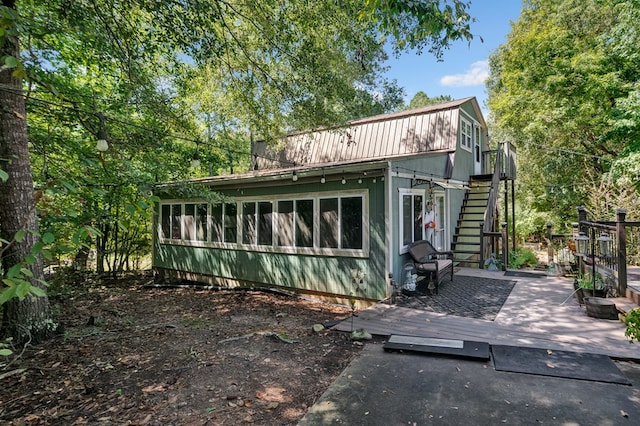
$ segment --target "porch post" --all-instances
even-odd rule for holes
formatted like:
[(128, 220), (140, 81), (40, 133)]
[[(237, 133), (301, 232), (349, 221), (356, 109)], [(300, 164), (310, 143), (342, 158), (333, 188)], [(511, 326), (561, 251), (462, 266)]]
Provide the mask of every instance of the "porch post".
[(552, 235), (552, 228), (553, 224), (551, 222), (547, 222), (546, 226), (547, 232), (547, 242), (548, 268), (549, 266), (550, 268), (553, 263), (553, 256)]
[(482, 269), (484, 268), (485, 240), (484, 235), (483, 223), (480, 223), (479, 227), (480, 243), (479, 265), (479, 268)]
[(503, 268), (501, 268), (505, 271), (507, 270), (508, 254), (508, 244), (509, 246), (508, 240), (507, 227), (508, 223), (506, 222), (502, 222), (502, 258)]
[[(582, 223), (587, 221), (587, 212), (584, 206), (577, 206), (578, 214), (578, 233), (583, 232), (586, 234), (588, 230), (584, 224)], [(585, 272), (585, 261), (584, 256), (580, 256), (579, 261), (579, 271), (582, 276)]]
[(579, 232), (586, 232), (584, 225), (581, 223), (587, 221), (587, 211), (585, 207), (583, 206), (578, 206), (577, 208), (578, 212)]
[(617, 215), (616, 222), (617, 257), (618, 267), (618, 291), (620, 297), (626, 297), (627, 281), (627, 270), (626, 231), (625, 222), (627, 210), (619, 207), (616, 211)]
[(515, 209), (515, 182), (513, 179), (511, 182), (511, 201), (512, 213), (511, 218), (512, 216), (512, 240), (513, 250), (515, 253), (516, 249), (516, 232)]
[[(508, 182), (509, 182), (507, 178), (505, 178), (504, 187), (505, 218), (504, 221), (508, 223), (509, 221), (509, 201)], [(507, 233), (507, 247), (508, 245), (508, 239), (509, 237), (508, 232), (508, 228), (504, 228)], [(511, 237), (515, 239), (515, 234)]]

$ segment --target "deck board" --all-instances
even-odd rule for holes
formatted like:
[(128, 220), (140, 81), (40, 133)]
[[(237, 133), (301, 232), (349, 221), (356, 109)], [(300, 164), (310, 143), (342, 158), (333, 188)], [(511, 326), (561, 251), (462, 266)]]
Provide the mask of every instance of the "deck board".
[[(640, 344), (630, 344), (624, 335), (625, 325), (619, 321), (595, 319), (587, 316), (574, 299), (563, 302), (573, 291), (571, 280), (560, 277), (549, 277), (544, 280), (520, 278), (495, 321), (461, 317), (384, 304), (378, 304), (358, 313), (353, 319), (353, 329), (364, 329), (374, 335), (389, 336), (394, 334), (478, 341), (485, 341), (491, 344), (512, 345), (602, 354), (623, 359), (640, 359)], [(335, 325), (334, 329), (348, 332), (352, 330), (352, 318)], [(495, 279), (503, 279), (500, 275)]]

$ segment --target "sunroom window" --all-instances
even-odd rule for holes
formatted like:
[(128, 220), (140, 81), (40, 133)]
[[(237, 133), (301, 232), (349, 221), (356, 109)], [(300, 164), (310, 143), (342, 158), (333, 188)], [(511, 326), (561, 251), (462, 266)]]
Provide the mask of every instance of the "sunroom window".
[(367, 222), (366, 197), (363, 193), (347, 193), (343, 195), (320, 198), (261, 200), (249, 200), (211, 204), (192, 202), (161, 204), (160, 209), (160, 238), (166, 240), (176, 240), (188, 244), (199, 242), (215, 245), (240, 243), (246, 246), (253, 246), (265, 249), (292, 252), (298, 249), (321, 250), (324, 255), (330, 250), (362, 250), (367, 247), (365, 227)]
[(185, 230), (185, 239), (193, 241), (207, 241), (207, 204), (202, 203), (196, 204), (189, 203), (184, 205), (184, 210), (183, 223)]
[(363, 249), (363, 198), (359, 196), (355, 197), (328, 198), (320, 200), (320, 227), (319, 231), (321, 248)]
[(171, 207), (171, 239), (178, 240), (182, 238), (182, 204), (172, 204)]
[(243, 233), (242, 240), (243, 244), (269, 246), (273, 245), (273, 203), (269, 201), (261, 201), (259, 202), (243, 202), (243, 216), (242, 223)]
[(270, 202), (259, 202), (257, 215), (258, 221), (258, 245), (272, 246), (273, 242), (273, 203), (269, 201)]
[(256, 226), (256, 202), (243, 202), (242, 205), (242, 244), (256, 244), (257, 231)]
[(314, 226), (313, 222), (314, 212), (314, 200), (296, 200), (295, 205), (295, 245), (298, 247), (313, 247), (314, 235)]
[(224, 242), (229, 243), (237, 243), (238, 238), (237, 233), (237, 203), (224, 203)]
[(236, 203), (218, 203), (211, 205), (210, 217), (211, 225), (211, 241), (215, 243), (220, 243), (224, 242), (229, 243), (237, 243), (237, 208)]
[(277, 218), (278, 218), (277, 241), (277, 245), (281, 247), (313, 247), (313, 200), (303, 200), (284, 200), (278, 201)]
[(171, 205), (167, 204), (161, 205), (161, 238), (166, 239), (170, 238), (171, 222)]

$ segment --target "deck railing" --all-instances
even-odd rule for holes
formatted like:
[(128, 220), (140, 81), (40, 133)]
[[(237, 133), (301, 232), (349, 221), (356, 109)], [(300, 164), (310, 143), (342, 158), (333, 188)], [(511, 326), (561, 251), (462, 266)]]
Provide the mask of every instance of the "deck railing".
[(638, 240), (640, 235), (640, 222), (632, 222), (626, 221), (627, 210), (623, 209), (616, 209), (616, 221), (588, 221), (586, 208), (581, 205), (578, 209), (579, 230), (588, 240), (589, 253), (586, 257), (594, 271), (603, 272), (614, 277), (616, 281), (616, 286), (619, 295), (625, 296), (627, 287), (627, 265), (636, 263), (640, 261), (638, 251), (640, 247)]
[(516, 180), (516, 171), (517, 151), (515, 146), (509, 142), (502, 142), (504, 143), (499, 143), (496, 149), (492, 150), (483, 151), (483, 162), (484, 168), (483, 173), (488, 174), (493, 174), (497, 165), (501, 180), (502, 179)]

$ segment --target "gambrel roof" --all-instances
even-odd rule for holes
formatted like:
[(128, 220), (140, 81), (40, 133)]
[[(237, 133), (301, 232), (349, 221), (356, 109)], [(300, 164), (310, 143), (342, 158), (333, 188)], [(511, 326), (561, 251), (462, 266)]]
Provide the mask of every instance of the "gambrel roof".
[(460, 109), (463, 104), (470, 102), (481, 122), (482, 127), (486, 127), (475, 98), (471, 97), (410, 110), (356, 120), (343, 127), (291, 134), (275, 149), (264, 141), (254, 143), (252, 150), (253, 158), (252, 167), (257, 162), (258, 170), (289, 168), (293, 166), (308, 167), (328, 166), (338, 163), (346, 164), (356, 162), (382, 160), (431, 152), (451, 152), (456, 150)]

